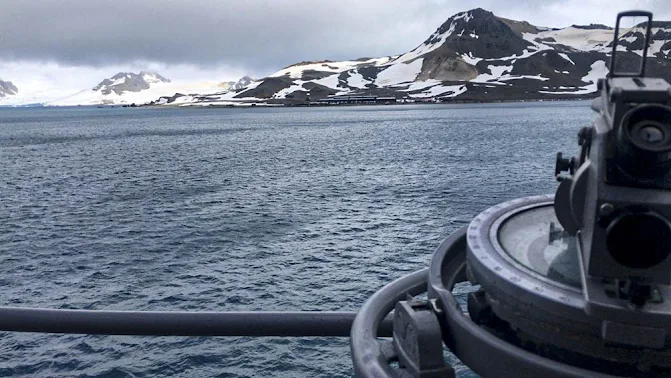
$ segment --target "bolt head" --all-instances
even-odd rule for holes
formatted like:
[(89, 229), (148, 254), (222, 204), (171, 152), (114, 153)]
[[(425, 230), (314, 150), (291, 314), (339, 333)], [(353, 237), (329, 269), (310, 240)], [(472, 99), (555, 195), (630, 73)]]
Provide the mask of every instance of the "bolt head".
[(599, 208), (599, 215), (604, 216), (604, 217), (607, 216), (611, 215), (615, 209), (614, 205), (613, 205), (609, 203), (603, 203)]

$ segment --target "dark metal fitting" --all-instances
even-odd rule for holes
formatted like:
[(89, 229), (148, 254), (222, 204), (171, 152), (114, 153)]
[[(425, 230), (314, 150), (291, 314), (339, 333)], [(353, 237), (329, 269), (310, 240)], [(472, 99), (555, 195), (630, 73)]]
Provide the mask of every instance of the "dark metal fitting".
[(442, 334), (438, 318), (429, 306), (429, 302), (414, 300), (410, 302), (405, 301), (397, 302), (394, 313), (394, 330), (393, 343), (398, 355), (399, 365), (412, 377), (422, 378), (455, 377), (454, 369), (445, 363), (443, 352)]
[(571, 175), (574, 174), (576, 165), (576, 158), (574, 157), (568, 158), (564, 158), (562, 153), (558, 152), (557, 154), (555, 170), (555, 176), (557, 176), (563, 172), (569, 172)]

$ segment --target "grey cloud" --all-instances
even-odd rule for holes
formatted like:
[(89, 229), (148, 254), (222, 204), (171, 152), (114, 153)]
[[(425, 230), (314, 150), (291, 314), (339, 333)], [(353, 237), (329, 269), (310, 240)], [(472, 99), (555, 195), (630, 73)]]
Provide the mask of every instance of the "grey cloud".
[[(420, 43), (454, 13), (476, 7), (488, 9), (501, 16), (526, 20), (538, 25), (565, 26), (570, 24), (595, 22), (610, 23), (618, 7), (638, 7), (660, 12), (657, 17), (671, 18), (664, 0), (632, 1), (617, 1), (585, 0), (577, 1), (485, 0), (460, 2), (444, 0), (344, 0), (334, 1), (282, 0), (219, 1), (209, 0), (191, 1), (75, 0), (5, 1), (0, 17), (0, 60), (48, 60), (63, 64), (99, 66), (128, 63), (134, 61), (154, 61), (169, 64), (191, 64), (203, 67), (221, 65), (243, 68), (252, 72), (269, 72), (298, 61), (320, 59), (341, 59), (398, 54), (407, 51)], [(587, 10), (603, 8), (600, 4), (609, 4), (608, 11), (594, 13)]]

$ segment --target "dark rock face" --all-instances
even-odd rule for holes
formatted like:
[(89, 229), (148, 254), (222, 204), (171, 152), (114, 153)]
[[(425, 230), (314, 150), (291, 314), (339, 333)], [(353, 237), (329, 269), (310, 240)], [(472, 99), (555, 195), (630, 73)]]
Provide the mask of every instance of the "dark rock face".
[(265, 79), (261, 84), (254, 88), (240, 93), (239, 95), (235, 96), (235, 98), (239, 98), (252, 97), (266, 99), (271, 98), (273, 95), (281, 90), (291, 87), (293, 83), (291, 79), (287, 77), (271, 77)]
[[(518, 60), (513, 64), (513, 68), (510, 72), (511, 75), (525, 76), (534, 73), (548, 79), (544, 81), (539, 80), (535, 80), (536, 90), (540, 90), (544, 86), (553, 86), (578, 87), (588, 84), (582, 82), (579, 78), (586, 76), (592, 63), (597, 60), (597, 56), (592, 60), (588, 60), (583, 64), (577, 65), (572, 63), (560, 56), (558, 52), (551, 50), (535, 54), (526, 59), (522, 59)], [(531, 85), (534, 83), (529, 83), (526, 85)]]
[(504, 23), (519, 36), (522, 36), (523, 33), (538, 33), (540, 30), (535, 26), (525, 21), (517, 21), (498, 17)]
[(163, 96), (161, 97), (157, 100), (151, 103), (153, 106), (153, 104), (162, 103), (170, 104), (175, 102), (178, 98), (186, 96), (184, 95), (186, 94), (178, 93), (173, 94), (175, 95), (169, 96)]
[(311, 96), (315, 96), (315, 98), (322, 98), (327, 96), (336, 94), (338, 92), (333, 89), (320, 84), (312, 83), (307, 83), (302, 86), (308, 91)]
[(18, 94), (18, 88), (10, 81), (6, 81), (0, 80), (0, 98), (8, 96), (12, 96)]
[(169, 80), (156, 73), (146, 72), (141, 72), (138, 74), (127, 72), (122, 72), (104, 80), (92, 89), (94, 91), (99, 91), (106, 96), (113, 92), (119, 95), (125, 92), (139, 92), (143, 90), (149, 89), (151, 84), (160, 82), (169, 83)]
[[(645, 36), (643, 32), (639, 31), (631, 31), (625, 34), (624, 34), (622, 38), (618, 41), (618, 45), (625, 46), (628, 51), (642, 50), (645, 44)], [(612, 43), (608, 46), (612, 47)], [(632, 38), (634, 40), (628, 40)]]
[(465, 17), (454, 16), (447, 20), (438, 30), (441, 34), (448, 31), (453, 30), (440, 48), (433, 51), (429, 57), (438, 55), (465, 54), (470, 54), (475, 57), (487, 58), (500, 58), (515, 55), (532, 46), (529, 42), (523, 39), (504, 22), (490, 12), (478, 8), (467, 13)]
[(575, 24), (571, 26), (578, 29), (592, 30), (596, 30), (598, 29), (605, 30), (612, 30), (614, 29), (610, 27), (602, 24), (578, 25), (575, 25)]
[(319, 71), (315, 70), (305, 70), (302, 76), (303, 80), (318, 80), (329, 76), (333, 74), (332, 72)]
[(384, 70), (380, 67), (372, 66), (368, 66), (366, 67), (362, 67), (358, 69), (359, 74), (361, 74), (364, 79), (374, 81), (380, 71)]
[(438, 54), (435, 54), (424, 59), (422, 69), (420, 73), (417, 77), (417, 80), (423, 81), (431, 79), (445, 81), (467, 81), (475, 78), (478, 74), (477, 69), (473, 66), (468, 64), (461, 59), (442, 56)]
[(671, 28), (670, 26), (669, 30), (661, 29), (659, 29), (654, 33), (652, 35), (653, 40), (664, 40), (666, 41), (671, 40)]

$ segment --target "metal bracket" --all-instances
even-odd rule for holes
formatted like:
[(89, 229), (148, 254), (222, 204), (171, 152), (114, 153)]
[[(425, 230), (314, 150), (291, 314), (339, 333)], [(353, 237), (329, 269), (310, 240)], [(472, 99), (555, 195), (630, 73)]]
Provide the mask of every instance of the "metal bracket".
[(421, 378), (455, 377), (455, 373), (452, 367), (446, 364), (444, 358), (441, 328), (436, 315), (432, 310), (429, 302), (413, 299), (409, 301), (401, 301), (396, 304), (394, 319), (393, 342), (399, 358), (399, 365), (404, 368), (412, 377)]

